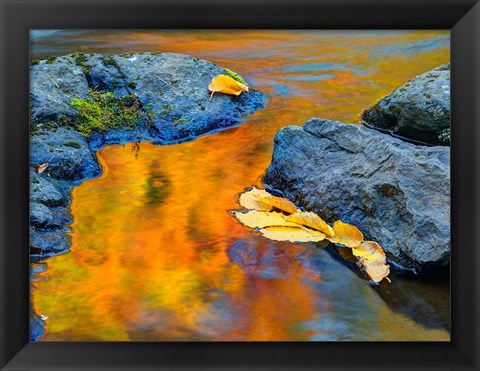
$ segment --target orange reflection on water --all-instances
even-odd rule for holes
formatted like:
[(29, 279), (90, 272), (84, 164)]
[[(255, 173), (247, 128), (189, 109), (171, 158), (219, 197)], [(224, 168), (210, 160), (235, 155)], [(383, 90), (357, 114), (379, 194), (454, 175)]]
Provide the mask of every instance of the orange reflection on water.
[[(406, 53), (378, 55), (372, 53), (395, 43), (405, 46), (447, 34), (438, 31), (407, 32), (386, 36), (357, 36), (353, 33), (316, 32), (258, 31), (153, 32), (133, 31), (122, 35), (120, 46), (137, 39), (137, 49), (114, 51), (157, 50), (181, 52), (202, 57), (237, 71), (271, 97), (267, 108), (255, 114), (241, 126), (187, 143), (163, 147), (144, 142), (137, 149), (130, 144), (109, 146), (97, 153), (104, 171), (100, 178), (86, 181), (73, 190), (72, 213), (74, 217), (71, 252), (46, 260), (47, 269), (35, 276), (33, 303), (36, 312), (48, 316), (44, 340), (297, 340), (321, 339), (326, 330), (311, 323), (328, 325), (331, 332), (346, 331), (338, 338), (349, 340), (448, 340), (450, 334), (444, 329), (429, 329), (402, 314), (394, 312), (359, 278), (342, 265), (312, 245), (277, 243), (259, 237), (237, 223), (225, 210), (237, 208), (234, 196), (246, 186), (257, 183), (270, 162), (275, 132), (290, 124), (300, 125), (312, 116), (355, 122), (363, 109), (409, 79), (449, 60), (448, 48), (441, 46), (412, 55)], [(326, 280), (316, 262), (322, 258), (338, 278)], [(109, 33), (89, 36), (102, 45), (120, 41)], [(364, 317), (350, 317), (359, 303), (366, 311)]]

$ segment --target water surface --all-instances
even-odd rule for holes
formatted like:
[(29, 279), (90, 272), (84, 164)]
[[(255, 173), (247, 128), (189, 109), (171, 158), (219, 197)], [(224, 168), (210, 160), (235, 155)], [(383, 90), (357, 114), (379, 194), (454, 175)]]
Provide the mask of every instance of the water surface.
[(357, 123), (362, 110), (417, 75), (449, 61), (449, 33), (442, 31), (110, 31), (61, 31), (33, 33), (32, 57), (80, 52), (98, 52), (114, 54), (139, 51), (167, 51), (184, 53), (208, 60), (238, 72), (250, 83), (271, 97), (267, 108), (256, 113), (243, 125), (190, 142), (169, 146), (156, 146), (149, 143), (108, 146), (97, 153), (104, 175), (74, 188), (72, 206), (72, 246), (70, 252), (45, 261), (46, 269), (35, 274), (32, 299), (35, 311), (47, 317), (45, 334), (41, 340), (117, 340), (121, 341), (204, 340), (449, 340), (449, 291), (446, 279), (428, 281), (390, 275), (394, 283), (373, 287), (360, 277), (355, 268), (342, 261), (335, 248), (321, 249), (312, 244), (292, 244), (265, 240), (240, 225), (225, 211), (236, 207), (235, 195), (247, 186), (258, 184), (270, 162), (275, 132), (287, 125), (302, 125), (310, 116)]

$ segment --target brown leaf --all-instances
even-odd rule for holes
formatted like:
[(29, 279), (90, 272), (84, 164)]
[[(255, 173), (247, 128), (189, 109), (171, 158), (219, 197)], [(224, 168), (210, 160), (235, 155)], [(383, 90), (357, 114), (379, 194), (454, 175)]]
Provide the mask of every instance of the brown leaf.
[(46, 170), (49, 165), (49, 162), (46, 162), (42, 164), (37, 164), (35, 168), (37, 173), (42, 173)]
[(287, 216), (286, 220), (295, 223), (303, 225), (322, 232), (323, 233), (330, 237), (334, 237), (335, 233), (332, 227), (328, 225), (325, 221), (316, 214), (312, 212), (297, 212)]
[(217, 92), (238, 96), (244, 91), (248, 92), (249, 90), (248, 86), (237, 81), (231, 77), (224, 74), (214, 77), (208, 87), (208, 88), (212, 93), (209, 100), (211, 100), (214, 93)]

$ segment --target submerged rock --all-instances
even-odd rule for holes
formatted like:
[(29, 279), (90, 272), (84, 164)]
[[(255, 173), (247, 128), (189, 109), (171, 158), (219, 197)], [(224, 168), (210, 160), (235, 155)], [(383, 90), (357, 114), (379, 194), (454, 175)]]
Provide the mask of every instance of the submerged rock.
[(379, 242), (385, 250), (390, 261), (399, 267), (421, 273), (450, 263), (450, 148), (418, 146), (358, 125), (311, 118), (303, 127), (290, 126), (282, 129), (276, 134), (272, 161), (264, 178), (265, 183), (284, 192), (287, 198), (309, 210), (316, 212), (330, 222), (339, 219), (357, 226), (367, 238)]
[(45, 331), (44, 329), (45, 327), (45, 322), (41, 320), (39, 316), (31, 310), (31, 313), (29, 321), (29, 341), (39, 341)]
[(30, 229), (30, 254), (33, 259), (41, 259), (66, 252), (70, 248), (71, 242), (71, 237), (66, 231), (58, 230), (40, 230)]
[(30, 224), (35, 227), (47, 227), (52, 223), (53, 219), (53, 215), (49, 208), (44, 205), (39, 203), (31, 202), (30, 205)]
[(436, 145), (443, 144), (449, 144), (450, 140), (449, 133), (451, 115), (450, 114), (450, 64), (443, 65), (421, 75), (401, 86), (362, 114), (362, 120), (370, 127), (415, 141)]

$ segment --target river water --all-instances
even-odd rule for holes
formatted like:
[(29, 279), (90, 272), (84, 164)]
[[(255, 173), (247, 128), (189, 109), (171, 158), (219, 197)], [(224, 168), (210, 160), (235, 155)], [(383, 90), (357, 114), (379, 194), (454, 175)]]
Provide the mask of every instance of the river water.
[(449, 33), (445, 31), (226, 31), (136, 31), (87, 31), (39, 31), (32, 34), (32, 54), (34, 58), (78, 52), (98, 52), (112, 54), (141, 51), (164, 51), (190, 54), (238, 72), (253, 86), (270, 96), (267, 108), (256, 113), (240, 126), (186, 143), (162, 147), (143, 142), (138, 148), (130, 144), (109, 146), (96, 153), (104, 171), (100, 178), (85, 181), (73, 189), (72, 214), (72, 246), (69, 252), (46, 260), (33, 278), (32, 302), (35, 312), (47, 317), (43, 340), (52, 341), (208, 341), (304, 341), (308, 340), (355, 341), (450, 340), (450, 286), (447, 278), (428, 279), (408, 278), (391, 274), (392, 283), (374, 287), (359, 276), (356, 268), (342, 261), (334, 247), (322, 249), (310, 244), (281, 243), (263, 239), (240, 225), (225, 210), (237, 208), (234, 197), (245, 187), (259, 183), (271, 159), (274, 134), (285, 125), (302, 125), (310, 116), (357, 123), (362, 111), (400, 85), (419, 74), (449, 61)]

